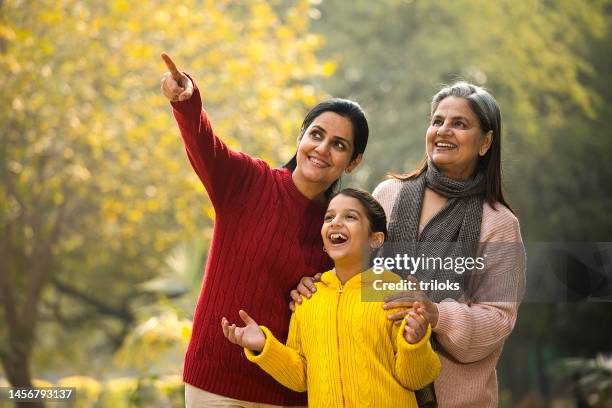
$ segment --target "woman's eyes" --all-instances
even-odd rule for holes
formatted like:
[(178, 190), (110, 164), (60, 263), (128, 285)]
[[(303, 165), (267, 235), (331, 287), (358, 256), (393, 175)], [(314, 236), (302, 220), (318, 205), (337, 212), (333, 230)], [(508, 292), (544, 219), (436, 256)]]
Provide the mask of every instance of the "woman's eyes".
[[(458, 128), (463, 129), (467, 128), (467, 126), (464, 122), (460, 121), (457, 121), (452, 125)], [(432, 125), (437, 126), (441, 126), (443, 123), (444, 122), (440, 119), (436, 119), (432, 120)]]
[[(336, 141), (335, 143), (334, 141), (334, 147), (339, 150), (346, 150), (347, 148), (346, 144), (344, 142), (340, 141)], [(323, 139), (323, 135), (319, 132), (315, 130), (310, 133), (310, 137), (314, 139), (315, 140), (321, 140)]]
[(340, 150), (345, 150), (346, 147), (344, 143), (340, 142), (335, 142), (335, 146)]

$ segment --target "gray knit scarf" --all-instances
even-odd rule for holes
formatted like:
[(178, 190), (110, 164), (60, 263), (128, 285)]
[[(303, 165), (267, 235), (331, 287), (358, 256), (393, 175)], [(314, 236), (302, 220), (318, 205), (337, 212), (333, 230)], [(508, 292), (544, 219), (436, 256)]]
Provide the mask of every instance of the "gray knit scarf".
[[(384, 252), (384, 256), (395, 256), (395, 254), (405, 254), (418, 257), (438, 257), (455, 259), (459, 257), (475, 257), (480, 237), (484, 191), (484, 176), (480, 171), (470, 180), (454, 180), (443, 175), (430, 160), (426, 172), (414, 179), (405, 181), (403, 186), (394, 204), (389, 224), (389, 235)], [(458, 283), (461, 291), (445, 290), (429, 290), (425, 292), (433, 302), (438, 302), (447, 298), (458, 299), (465, 290), (465, 285), (467, 272), (460, 274), (450, 269), (431, 267), (419, 270), (413, 275), (420, 281), (429, 282), (434, 279), (440, 282)], [(441, 210), (428, 221), (421, 233), (419, 233), (419, 221), (426, 186), (448, 198), (448, 200)]]

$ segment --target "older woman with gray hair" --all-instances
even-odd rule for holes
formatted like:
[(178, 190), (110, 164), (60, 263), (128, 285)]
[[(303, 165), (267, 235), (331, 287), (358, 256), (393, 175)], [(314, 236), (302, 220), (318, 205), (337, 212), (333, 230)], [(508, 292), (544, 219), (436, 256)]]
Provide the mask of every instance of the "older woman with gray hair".
[[(447, 290), (428, 290), (425, 301), (415, 302), (408, 296), (387, 302), (387, 308), (399, 307), (415, 308), (426, 313), (435, 335), (434, 343), (442, 363), (441, 374), (432, 387), (420, 393), (424, 400), (431, 399), (433, 390), (439, 407), (496, 407), (498, 399), (496, 367), (505, 341), (514, 327), (520, 300), (524, 290), (525, 257), (518, 221), (502, 192), (501, 149), (501, 116), (499, 107), (492, 95), (483, 88), (464, 82), (458, 82), (439, 91), (432, 99), (430, 124), (426, 134), (426, 156), (416, 171), (405, 175), (396, 175), (380, 184), (374, 192), (389, 217), (389, 240), (403, 247), (407, 242), (417, 256), (430, 255), (454, 259), (481, 258), (484, 267), (463, 274), (442, 270), (421, 270), (416, 275), (420, 281), (433, 280), (456, 283), (462, 289), (454, 294)], [(391, 319), (402, 319), (406, 313), (390, 315)]]

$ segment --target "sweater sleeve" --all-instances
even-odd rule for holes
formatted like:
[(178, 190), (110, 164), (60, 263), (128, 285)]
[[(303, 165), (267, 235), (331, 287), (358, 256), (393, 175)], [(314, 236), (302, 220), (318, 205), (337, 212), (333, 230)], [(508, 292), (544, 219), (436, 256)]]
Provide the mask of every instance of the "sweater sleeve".
[(407, 342), (403, 335), (406, 322), (404, 319), (398, 330), (396, 325), (393, 325), (394, 331), (397, 330), (393, 337), (396, 344), (395, 367), (394, 376), (404, 387), (414, 391), (420, 389), (433, 382), (439, 374), (441, 368), (441, 364), (439, 358), (432, 348), (429, 340), (431, 335), (431, 328), (429, 324), (425, 336), (418, 343), (412, 344)]
[(248, 349), (243, 349), (248, 360), (257, 364), (277, 381), (286, 387), (298, 392), (304, 392), (307, 388), (306, 367), (307, 369), (306, 361), (303, 355), (299, 336), (298, 323), (298, 319), (295, 312), (291, 318), (288, 336), (286, 345), (284, 345), (276, 339), (269, 329), (264, 326), (260, 326), (266, 336), (266, 341), (263, 350), (258, 355)]
[(438, 304), (439, 318), (436, 326), (433, 330), (442, 348), (451, 358), (461, 363), (470, 363), (483, 359), (501, 347), (513, 329), (516, 321), (518, 308), (525, 289), (525, 253), (520, 234), (518, 220), (505, 208), (493, 216), (482, 229), (479, 257), (486, 254), (484, 270), (472, 273), (468, 290), (469, 298), (466, 302), (444, 301)]
[(202, 107), (201, 94), (193, 78), (194, 90), (192, 97), (186, 101), (171, 102), (173, 113), (178, 125), (190, 163), (205, 187), (213, 205), (217, 210), (222, 206), (225, 199), (237, 193), (239, 189), (251, 184), (255, 178), (263, 174), (269, 167), (264, 161), (255, 159), (244, 153), (234, 151), (227, 146), (215, 133), (205, 111)]

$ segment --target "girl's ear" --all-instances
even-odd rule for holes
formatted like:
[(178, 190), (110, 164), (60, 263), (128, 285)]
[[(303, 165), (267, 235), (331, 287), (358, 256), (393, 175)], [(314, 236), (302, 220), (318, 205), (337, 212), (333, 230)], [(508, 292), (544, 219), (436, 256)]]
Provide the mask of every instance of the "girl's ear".
[(356, 158), (352, 160), (348, 166), (345, 171), (348, 175), (349, 174), (359, 165), (363, 158), (363, 154), (359, 153)]
[(383, 245), (385, 236), (383, 232), (375, 232), (371, 234), (370, 239), (370, 247), (373, 249), (377, 249), (381, 247)]

